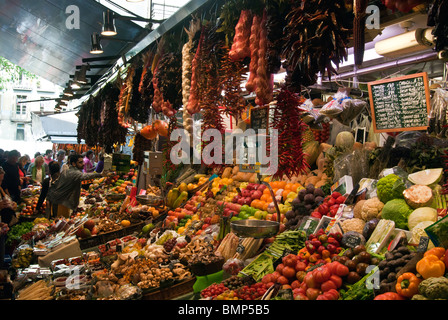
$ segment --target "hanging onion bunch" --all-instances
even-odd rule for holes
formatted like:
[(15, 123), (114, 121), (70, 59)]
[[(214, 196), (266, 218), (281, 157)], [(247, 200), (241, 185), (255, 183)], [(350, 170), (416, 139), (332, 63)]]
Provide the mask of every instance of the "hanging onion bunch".
[(117, 78), (117, 84), (120, 89), (118, 100), (116, 106), (118, 113), (117, 117), (119, 125), (124, 128), (128, 128), (132, 125), (130, 123), (129, 108), (129, 104), (131, 96), (132, 84), (132, 78), (134, 73), (134, 69), (132, 66), (128, 68), (128, 72), (125, 80), (123, 81), (121, 80), (120, 75)]
[(427, 23), (428, 26), (433, 26), (434, 28), (432, 32), (436, 39), (435, 42), (435, 51), (447, 50), (445, 49), (448, 48), (448, 0), (433, 0), (430, 6)]
[(347, 49), (348, 39), (351, 33), (351, 26), (353, 19), (353, 14), (348, 12), (345, 6), (344, 0), (307, 0), (293, 6), (287, 16), (287, 24), (285, 28), (285, 43), (282, 51), (282, 55), (285, 59), (283, 65), (287, 73), (285, 81), (288, 88), (293, 91), (299, 91), (302, 86), (308, 86), (316, 83), (318, 71), (324, 74), (326, 70), (329, 77), (337, 72), (332, 66), (332, 62), (338, 67), (340, 63), (347, 59)]
[[(303, 174), (309, 167), (305, 159), (302, 146), (302, 137), (306, 129), (306, 125), (301, 118), (301, 113), (297, 106), (301, 104), (300, 97), (284, 88), (279, 93), (277, 97), (277, 104), (274, 109), (273, 120), (271, 124), (272, 128), (277, 130), (278, 134), (278, 171), (272, 176), (281, 178), (285, 175), (289, 178)], [(271, 153), (270, 146), (268, 143), (268, 149)]]

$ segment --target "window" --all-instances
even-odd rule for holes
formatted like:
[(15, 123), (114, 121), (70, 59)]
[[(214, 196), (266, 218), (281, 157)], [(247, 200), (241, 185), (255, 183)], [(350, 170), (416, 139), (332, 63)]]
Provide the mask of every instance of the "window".
[(16, 100), (17, 101), (16, 108), (16, 115), (26, 115), (27, 108), (26, 104), (20, 103), (18, 102), (23, 101), (24, 101), (28, 98), (27, 97), (26, 95), (17, 95)]
[(53, 101), (49, 100), (45, 100), (46, 99), (51, 99), (51, 97), (47, 97), (43, 96), (39, 98), (42, 100), (44, 100), (45, 101), (40, 101), (40, 111), (41, 113), (45, 111), (45, 109), (49, 109), (49, 107), (52, 106), (48, 103)]
[(22, 123), (17, 123), (16, 132), (16, 140), (25, 140), (25, 125)]

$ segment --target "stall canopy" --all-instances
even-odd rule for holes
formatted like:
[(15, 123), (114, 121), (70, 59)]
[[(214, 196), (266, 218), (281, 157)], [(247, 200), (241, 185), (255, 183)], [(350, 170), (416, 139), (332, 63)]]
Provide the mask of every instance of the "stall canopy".
[[(90, 53), (90, 38), (92, 33), (101, 31), (103, 11), (108, 9), (94, 0), (0, 0), (0, 55), (23, 68), (55, 84), (64, 87), (76, 70), (76, 65), (82, 65), (82, 59), (96, 57)], [(133, 40), (148, 33), (145, 29), (131, 21), (121, 20), (116, 20), (115, 25), (120, 31), (120, 39)], [(100, 39), (105, 53), (101, 56), (113, 57), (120, 55), (133, 45), (128, 42)], [(108, 69), (92, 69), (89, 74), (101, 76)], [(113, 63), (117, 60), (113, 59), (100, 61), (103, 64)]]
[[(57, 144), (78, 144), (77, 137), (77, 128), (78, 118), (75, 112), (69, 112), (45, 115), (41, 115), (32, 113), (32, 125), (33, 135), (36, 140), (50, 141)], [(84, 140), (80, 142), (84, 145)]]

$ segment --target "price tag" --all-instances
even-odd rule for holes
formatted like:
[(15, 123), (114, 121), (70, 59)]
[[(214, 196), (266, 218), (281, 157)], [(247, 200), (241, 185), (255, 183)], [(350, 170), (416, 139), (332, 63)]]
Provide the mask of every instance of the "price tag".
[(419, 243), (417, 247), (417, 252), (423, 252), (427, 251), (427, 248), (429, 244), (429, 237), (425, 236), (422, 236), (420, 239)]

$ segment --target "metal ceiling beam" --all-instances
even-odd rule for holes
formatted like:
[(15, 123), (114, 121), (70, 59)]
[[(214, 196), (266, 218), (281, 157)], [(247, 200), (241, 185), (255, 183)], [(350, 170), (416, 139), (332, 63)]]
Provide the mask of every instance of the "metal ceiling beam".
[(142, 39), (127, 52), (118, 59), (115, 63), (103, 76), (100, 81), (94, 84), (81, 100), (86, 100), (89, 95), (95, 94), (106, 84), (108, 79), (114, 78), (117, 74), (119, 69), (125, 65), (126, 63), (139, 54), (165, 34), (171, 30), (181, 22), (199, 9), (207, 3), (213, 1), (209, 0), (191, 0), (177, 11), (151, 32)]

